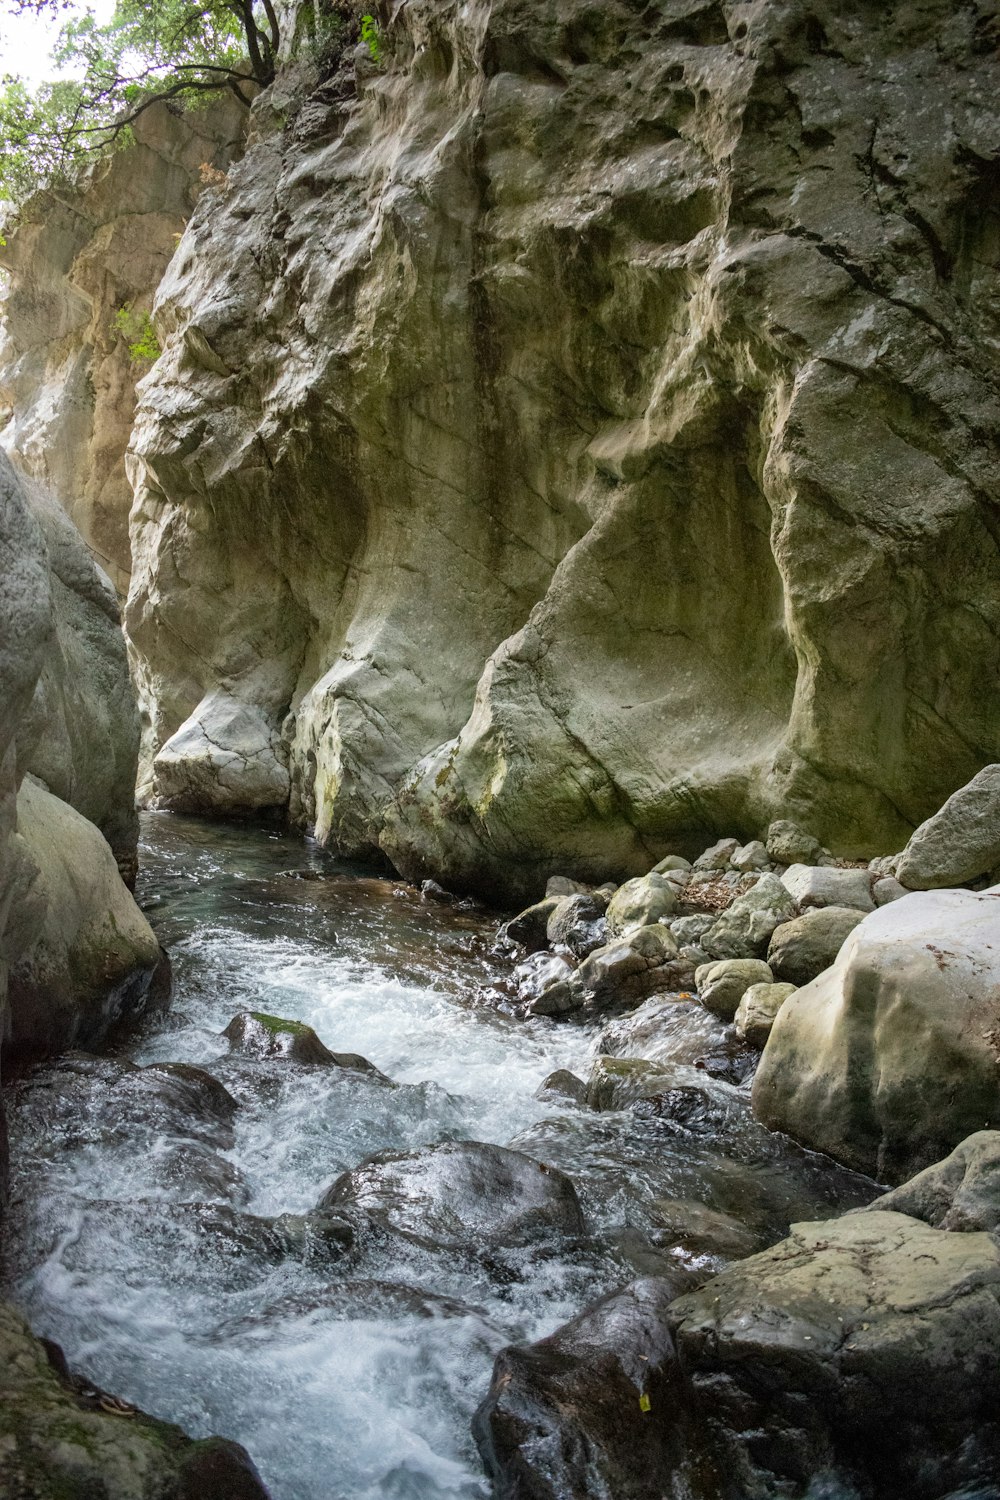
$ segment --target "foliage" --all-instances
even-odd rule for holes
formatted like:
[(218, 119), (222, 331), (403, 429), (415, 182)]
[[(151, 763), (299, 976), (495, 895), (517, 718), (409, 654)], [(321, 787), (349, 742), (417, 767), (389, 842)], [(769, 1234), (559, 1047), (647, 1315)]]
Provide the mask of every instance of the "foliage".
[(151, 363), (159, 357), (162, 351), (149, 311), (134, 309), (131, 304), (126, 304), (115, 312), (112, 331), (122, 334), (128, 342), (129, 354), (133, 362), (146, 362)]
[[(256, 91), (273, 81), (280, 35), (273, 0), (118, 0), (112, 21), (100, 27), (91, 14), (71, 16), (63, 25), (54, 55), (56, 66), (72, 65), (82, 77), (45, 85), (33, 95), (17, 78), (6, 78), (0, 86), (0, 136), (6, 148), (0, 158), (0, 196), (17, 202), (44, 183), (73, 176), (86, 161), (127, 139), (129, 127), (152, 105), (163, 100), (186, 106), (225, 91), (233, 94), (248, 108)], [(13, 10), (64, 11), (66, 0), (13, 0)]]
[(361, 40), (368, 48), (371, 59), (374, 64), (380, 65), (381, 59), (381, 33), (377, 20), (370, 14), (365, 14), (361, 20)]

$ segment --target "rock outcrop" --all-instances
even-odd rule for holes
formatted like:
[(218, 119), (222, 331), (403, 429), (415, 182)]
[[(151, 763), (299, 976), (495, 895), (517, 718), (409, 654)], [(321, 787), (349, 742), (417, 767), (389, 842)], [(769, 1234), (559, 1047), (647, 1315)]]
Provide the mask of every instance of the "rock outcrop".
[[(1000, 667), (1000, 558), (995, 541), (997, 388), (995, 16), (981, 0), (914, 7), (679, 0), (652, 9), (572, 0), (443, 0), (386, 10), (379, 67), (353, 59), (298, 101), (281, 81), (255, 107), (255, 138), (223, 186), (202, 195), (157, 296), (164, 351), (142, 388), (134, 437), (133, 586), (127, 615), (151, 729), (153, 792), (219, 693), (247, 709), (288, 775), (290, 812), (344, 852), (385, 851), (403, 873), (507, 896), (531, 896), (556, 869), (594, 880), (641, 874), (671, 845), (693, 854), (712, 832), (753, 836), (790, 814), (841, 855), (900, 848), (920, 820), (1000, 752), (1000, 705), (983, 687)], [(259, 805), (259, 775), (227, 761), (226, 799)], [(212, 808), (213, 794), (187, 772), (183, 805)]]
[(26, 473), (44, 483), (61, 502), (122, 595), (127, 591), (130, 568), (128, 518), (132, 497), (123, 462), (131, 428), (137, 379), (148, 370), (150, 361), (130, 358), (129, 341), (134, 338), (201, 189), (200, 166), (223, 169), (241, 147), (247, 112), (233, 99), (186, 113), (161, 105), (145, 112), (134, 124), (134, 144), (97, 164), (75, 187), (59, 186), (38, 193), (23, 206), (0, 248), (0, 268), (11, 276), (0, 288), (0, 443)]
[(778, 1012), (753, 1083), (753, 1108), (764, 1123), (885, 1182), (897, 1183), (946, 1154), (971, 1131), (1000, 1124), (1000, 886), (981, 893), (959, 890), (913, 893), (864, 917), (848, 937), (834, 964), (787, 999)]

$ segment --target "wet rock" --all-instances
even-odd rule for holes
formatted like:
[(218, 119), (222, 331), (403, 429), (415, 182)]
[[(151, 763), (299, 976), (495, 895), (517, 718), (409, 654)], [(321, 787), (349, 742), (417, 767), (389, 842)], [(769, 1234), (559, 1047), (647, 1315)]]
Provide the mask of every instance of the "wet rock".
[(501, 939), (520, 944), (532, 951), (537, 951), (548, 947), (547, 926), (549, 919), (563, 898), (561, 895), (551, 895), (522, 911), (501, 927), (499, 934)]
[(535, 1097), (548, 1103), (569, 1103), (582, 1106), (587, 1103), (587, 1083), (567, 1069), (558, 1069), (547, 1076), (537, 1091)]
[(836, 907), (854, 908), (866, 914), (874, 909), (871, 873), (866, 869), (861, 870), (798, 864), (790, 867), (781, 877), (782, 882), (793, 897), (803, 913), (810, 908)]
[(774, 976), (766, 963), (756, 959), (729, 959), (711, 963), (696, 970), (695, 980), (700, 1000), (707, 1010), (724, 1021), (731, 1022), (746, 990), (752, 985), (771, 985)]
[(333, 1052), (326, 1047), (312, 1028), (306, 1024), (258, 1012), (243, 1012), (232, 1018), (222, 1034), (229, 1041), (231, 1053), (257, 1059), (286, 1059), (297, 1064), (336, 1067), (365, 1072), (389, 1083), (385, 1075), (367, 1060), (358, 1054)]
[(530, 955), (525, 961), (515, 967), (513, 975), (519, 1000), (526, 1004), (536, 1001), (544, 992), (555, 984), (570, 977), (574, 971), (574, 965), (563, 955), (540, 951)]
[(658, 1246), (671, 1248), (694, 1260), (702, 1261), (709, 1258), (718, 1264), (746, 1257), (762, 1249), (765, 1241), (733, 1215), (711, 1207), (696, 1200), (676, 1198), (654, 1199), (649, 1211), (655, 1227), (654, 1243)]
[(554, 947), (564, 949), (578, 957), (584, 957), (605, 942), (605, 910), (608, 903), (603, 897), (588, 893), (561, 897), (549, 915), (546, 930), (548, 943)]
[(678, 1404), (699, 1415), (687, 1457), (696, 1461), (700, 1451), (726, 1480), (710, 1493), (725, 1495), (804, 1495), (815, 1476), (824, 1475), (831, 1487), (876, 1500), (934, 1500), (950, 1490), (991, 1481), (1000, 1470), (1000, 1368), (994, 1356), (1000, 1334), (1000, 1251), (987, 1234), (947, 1234), (903, 1215), (876, 1210), (823, 1223), (795, 1224), (788, 1240), (731, 1268), (673, 1304), (667, 1314), (687, 1388), (665, 1420), (676, 1423)]
[(765, 842), (768, 855), (774, 863), (786, 866), (801, 864), (809, 865), (817, 863), (823, 851), (818, 840), (791, 820), (781, 819), (770, 823)]
[(779, 1010), (796, 988), (792, 983), (764, 983), (751, 985), (744, 993), (737, 1008), (734, 1019), (735, 1029), (750, 1045), (759, 1050), (763, 1049), (769, 1037)]
[(270, 1228), (285, 1255), (307, 1265), (324, 1267), (339, 1260), (354, 1247), (357, 1238), (355, 1226), (345, 1217), (328, 1210), (316, 1210), (305, 1214), (282, 1214), (271, 1221)]
[(694, 871), (723, 871), (729, 868), (732, 856), (741, 847), (739, 839), (730, 837), (721, 839), (704, 851), (694, 862), (693, 867)]
[(318, 1208), (365, 1215), (370, 1219), (443, 1246), (518, 1246), (552, 1233), (575, 1235), (583, 1231), (583, 1218), (572, 1182), (561, 1173), (518, 1152), (494, 1145), (466, 1141), (450, 1142), (411, 1153), (378, 1155), (339, 1177), (321, 1198)]
[(776, 928), (768, 948), (768, 961), (776, 980), (800, 986), (807, 984), (834, 963), (848, 937), (859, 924), (864, 915), (855, 908), (826, 907), (812, 910)]
[(907, 889), (924, 890), (961, 885), (1000, 868), (1000, 763), (987, 766), (949, 798), (941, 809), (917, 828), (903, 851), (894, 874)]
[(775, 873), (763, 873), (753, 887), (740, 896), (723, 912), (702, 939), (701, 946), (714, 958), (752, 958), (763, 952), (774, 929), (797, 915), (798, 906)]
[(684, 1282), (682, 1271), (673, 1276), (642, 1279), (602, 1300), (554, 1334), (534, 1344), (504, 1349), (496, 1360), (490, 1392), (473, 1419), (473, 1431), (496, 1494), (508, 1500), (553, 1500), (557, 1497), (614, 1496), (614, 1500), (650, 1500), (655, 1479), (670, 1472), (681, 1457), (682, 1442), (668, 1419), (676, 1382), (672, 1340), (667, 1319), (668, 1306)]
[(945, 1231), (969, 1232), (984, 1231), (996, 1234), (1000, 1229), (1000, 1131), (978, 1131), (966, 1138), (948, 1156), (875, 1201), (871, 1210), (906, 1214)]
[(669, 918), (675, 909), (677, 900), (674, 886), (666, 876), (654, 873), (628, 881), (618, 888), (607, 907), (607, 930), (610, 937), (626, 936), (637, 929)]
[(586, 1088), (586, 1103), (591, 1109), (601, 1112), (625, 1109), (638, 1100), (653, 1094), (662, 1093), (676, 1082), (676, 1067), (652, 1062), (641, 1058), (610, 1057), (600, 1056), (595, 1059)]
[(691, 967), (678, 956), (676, 943), (669, 929), (657, 923), (634, 930), (626, 939), (595, 949), (571, 976), (548, 986), (528, 1008), (530, 1013), (554, 1015), (582, 1012), (598, 1014), (634, 1006), (652, 994), (678, 989), (692, 980)]
[(191, 1441), (178, 1427), (154, 1419), (69, 1371), (58, 1347), (35, 1340), (21, 1318), (5, 1304), (0, 1304), (0, 1494), (25, 1500), (48, 1500), (52, 1497), (98, 1497), (102, 1500), (215, 1500), (267, 1500), (268, 1494), (247, 1453), (240, 1445), (218, 1438)]
[(634, 1057), (661, 1064), (693, 1064), (718, 1042), (724, 1034), (721, 1024), (694, 1002), (692, 998), (669, 997), (652, 997), (632, 1013), (610, 1022), (601, 1032), (597, 1044), (598, 1053), (610, 1057)]
[(449, 906), (455, 905), (459, 899), (455, 894), (447, 890), (437, 882), (431, 879), (425, 879), (420, 886), (421, 899), (426, 902)]
[(776, 1020), (754, 1082), (753, 1107), (763, 1122), (884, 1181), (898, 1182), (948, 1153), (970, 1132), (1000, 1124), (1000, 890), (981, 893), (953, 890), (912, 894), (865, 917), (848, 938), (834, 965), (787, 1000)]

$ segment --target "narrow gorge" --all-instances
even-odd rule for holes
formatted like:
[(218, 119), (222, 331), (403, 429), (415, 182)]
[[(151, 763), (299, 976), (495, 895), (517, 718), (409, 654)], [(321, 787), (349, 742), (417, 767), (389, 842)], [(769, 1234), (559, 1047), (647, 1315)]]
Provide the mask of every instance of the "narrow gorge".
[[(987, 0), (465, 0), (285, 0), (278, 6), (103, 0), (79, 48), (130, 24), (216, 28), (175, 76), (162, 59), (118, 104), (128, 131), (4, 201), (24, 149), (17, 92), (0, 96), (0, 780), (0, 1500), (1000, 1500), (1000, 7)], [(3, 35), (59, 6), (0, 0)]]

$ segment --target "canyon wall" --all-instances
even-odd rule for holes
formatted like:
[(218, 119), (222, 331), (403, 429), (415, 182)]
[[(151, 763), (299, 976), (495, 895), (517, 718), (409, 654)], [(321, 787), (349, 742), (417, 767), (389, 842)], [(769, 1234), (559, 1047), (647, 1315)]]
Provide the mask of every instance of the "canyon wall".
[(934, 0), (891, 7), (829, 0), (604, 0), (404, 0), (383, 6), (379, 64), (359, 45), (322, 78), (293, 67), (256, 105), (248, 153), (200, 199), (158, 291), (155, 318), (165, 350), (141, 385), (131, 453), (133, 582), (127, 612), (149, 742), (149, 795), (170, 807), (229, 812), (283, 805), (335, 847), (498, 897), (534, 894), (548, 872), (624, 878), (670, 849), (691, 853), (715, 831), (753, 835), (779, 813), (800, 819), (841, 855), (887, 852), (1000, 749), (1000, 521), (995, 436), (1000, 420), (1000, 138), (995, 6)]
[[(130, 567), (128, 516), (132, 497), (123, 462), (132, 424), (136, 381), (150, 361), (130, 358), (129, 342), (136, 342), (156, 289), (201, 188), (200, 164), (219, 171), (240, 148), (247, 113), (234, 99), (202, 109), (183, 113), (158, 104), (136, 120), (133, 144), (92, 167), (77, 186), (54, 186), (27, 201), (0, 251), (0, 294), (0, 443), (23, 472), (43, 482), (57, 496), (122, 595), (127, 591)], [(116, 313), (133, 313), (125, 328), (116, 325)]]

